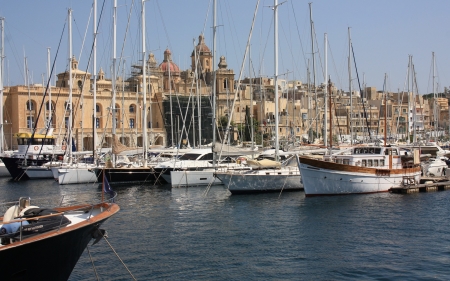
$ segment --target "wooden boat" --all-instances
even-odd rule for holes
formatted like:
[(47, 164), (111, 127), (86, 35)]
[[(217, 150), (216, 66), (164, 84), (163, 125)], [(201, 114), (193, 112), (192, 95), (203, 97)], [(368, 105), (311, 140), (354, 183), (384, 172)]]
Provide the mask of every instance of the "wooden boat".
[(408, 157), (401, 157), (399, 147), (357, 147), (348, 149), (338, 153), (324, 156), (323, 159), (315, 159), (304, 156), (298, 156), (298, 163), (306, 196), (357, 194), (369, 193), (388, 192), (390, 188), (406, 184), (418, 183), (421, 175), (421, 169), (418, 158), (417, 152), (416, 159), (412, 164)]
[(101, 224), (120, 210), (119, 206), (114, 203), (114, 197), (108, 200), (102, 200), (97, 203), (72, 203), (76, 198), (72, 195), (59, 201), (54, 201), (61, 203), (54, 206), (42, 205), (50, 203), (49, 198), (34, 199), (31, 206), (31, 198), (21, 197), (18, 202), (6, 203), (2, 205), (7, 210), (1, 220), (0, 231), (1, 229), (0, 259), (4, 262), (0, 263), (0, 270), (4, 280), (32, 280), (37, 278), (41, 280), (67, 280), (81, 255), (91, 240), (95, 239), (94, 244), (104, 236), (105, 231), (100, 228)]

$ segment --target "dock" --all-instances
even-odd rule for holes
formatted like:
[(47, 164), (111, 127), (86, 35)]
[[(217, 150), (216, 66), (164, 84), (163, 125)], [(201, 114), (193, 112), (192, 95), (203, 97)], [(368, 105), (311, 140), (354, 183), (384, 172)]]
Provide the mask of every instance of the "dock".
[(403, 185), (398, 187), (392, 187), (389, 191), (393, 193), (407, 194), (411, 193), (439, 191), (450, 190), (450, 179), (449, 175), (444, 177), (423, 177), (420, 179), (420, 183), (416, 184), (413, 183), (409, 184), (404, 184), (409, 181), (404, 181)]

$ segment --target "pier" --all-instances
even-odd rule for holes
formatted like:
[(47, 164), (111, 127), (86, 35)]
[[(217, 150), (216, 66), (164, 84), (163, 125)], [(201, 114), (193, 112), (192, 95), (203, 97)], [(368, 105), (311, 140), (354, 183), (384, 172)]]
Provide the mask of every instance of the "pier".
[(412, 182), (408, 183), (407, 179), (402, 186), (396, 187), (392, 187), (389, 191), (393, 193), (407, 194), (411, 193), (439, 191), (450, 190), (450, 177), (447, 176), (443, 177), (423, 177), (420, 179), (420, 183), (416, 184)]

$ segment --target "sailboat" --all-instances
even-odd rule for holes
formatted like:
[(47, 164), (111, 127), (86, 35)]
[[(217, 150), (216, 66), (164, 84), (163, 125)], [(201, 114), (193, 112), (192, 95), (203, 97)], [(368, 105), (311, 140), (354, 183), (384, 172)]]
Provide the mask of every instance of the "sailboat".
[[(4, 18), (0, 18), (1, 37), (2, 43), (1, 41), (0, 64), (0, 124), (3, 124), (3, 69), (4, 47)], [(1, 125), (0, 128), (0, 155), (4, 155), (4, 134), (3, 125)], [(0, 160), (0, 177), (6, 177), (10, 175), (4, 163)]]
[(219, 179), (220, 179), (232, 194), (287, 191), (303, 190), (299, 169), (290, 162), (285, 163), (283, 167), (279, 161), (280, 155), (279, 149), (278, 126), (279, 111), (278, 104), (278, 9), (279, 5), (277, 0), (274, 0), (274, 66), (275, 70), (274, 81), (275, 103), (275, 161), (265, 160), (250, 162), (253, 166), (251, 170), (245, 171), (219, 171), (214, 174)]

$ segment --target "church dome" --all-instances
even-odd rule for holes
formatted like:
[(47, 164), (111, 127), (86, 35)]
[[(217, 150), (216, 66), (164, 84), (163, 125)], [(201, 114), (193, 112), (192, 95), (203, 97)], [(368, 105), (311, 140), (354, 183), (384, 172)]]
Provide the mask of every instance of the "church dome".
[(163, 72), (168, 74), (170, 68), (170, 70), (171, 75), (179, 75), (180, 71), (178, 66), (172, 61), (171, 56), (171, 51), (168, 49), (166, 49), (164, 53), (164, 58), (163, 62), (162, 62), (159, 67)]
[(205, 43), (203, 34), (202, 33), (199, 37), (199, 42), (192, 53), (191, 56), (195, 56), (195, 52), (197, 52), (197, 54), (211, 53), (210, 49), (209, 48)]

